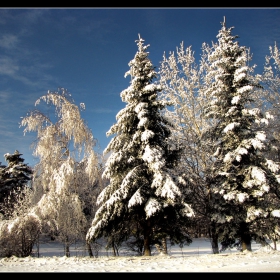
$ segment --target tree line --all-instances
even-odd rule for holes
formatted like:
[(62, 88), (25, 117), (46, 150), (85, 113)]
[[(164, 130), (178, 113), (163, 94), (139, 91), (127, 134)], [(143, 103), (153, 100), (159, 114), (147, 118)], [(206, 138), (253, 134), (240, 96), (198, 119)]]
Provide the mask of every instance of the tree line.
[(274, 241), (274, 250), (279, 237), (280, 199), (279, 154), (279, 100), (280, 78), (279, 74), (280, 58), (278, 45), (270, 46), (262, 74), (254, 74), (255, 65), (251, 65), (252, 57), (249, 48), (239, 45), (238, 36), (232, 34), (233, 27), (227, 28), (225, 18), (215, 41), (211, 45), (203, 43), (199, 63), (195, 59), (191, 47), (184, 48), (183, 42), (175, 51), (163, 56), (158, 71), (149, 58), (148, 46), (140, 35), (136, 41), (138, 49), (125, 74), (131, 76), (130, 85), (119, 94), (126, 106), (116, 115), (116, 122), (106, 133), (113, 136), (102, 155), (95, 151), (97, 141), (79, 113), (85, 108), (85, 104), (76, 105), (69, 92), (63, 88), (49, 92), (34, 103), (37, 107), (42, 101), (54, 107), (53, 115), (47, 115), (39, 110), (30, 111), (20, 122), (25, 132), (37, 132), (37, 137), (33, 144), (33, 155), (39, 158), (39, 163), (31, 170), (26, 166), (17, 151), (12, 155), (6, 154), (9, 166), (0, 165), (0, 210), (2, 215), (0, 233), (0, 256), (29, 256), (40, 235), (44, 233), (65, 243), (65, 256), (70, 256), (70, 245), (77, 240), (84, 240), (90, 257), (94, 255), (93, 250), (101, 238), (105, 239), (107, 248), (112, 248), (115, 256), (119, 247), (126, 242), (134, 252), (150, 257), (152, 245), (161, 253), (167, 254), (167, 241), (181, 246), (190, 244), (193, 238), (202, 234), (209, 236), (214, 254), (220, 253), (219, 242), (226, 248), (239, 244), (242, 251), (251, 250), (252, 240), (266, 245), (268, 240)]

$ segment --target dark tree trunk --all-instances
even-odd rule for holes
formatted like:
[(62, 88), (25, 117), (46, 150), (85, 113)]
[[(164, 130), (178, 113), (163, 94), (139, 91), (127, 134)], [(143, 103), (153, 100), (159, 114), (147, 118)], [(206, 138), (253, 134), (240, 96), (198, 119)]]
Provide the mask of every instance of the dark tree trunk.
[(117, 246), (115, 244), (113, 240), (112, 244), (113, 254), (114, 256), (118, 256), (119, 255)]
[(38, 234), (38, 237), (36, 241), (37, 253), (37, 254), (38, 259), (40, 255), (39, 251), (40, 247), (39, 236)]
[(112, 246), (113, 256), (116, 257), (116, 252), (114, 244), (114, 240), (112, 240)]
[(217, 254), (219, 253), (218, 238), (218, 234), (217, 236), (216, 234), (212, 236), (211, 241), (212, 250), (213, 254)]
[(90, 257), (93, 257), (93, 254), (91, 246), (89, 242), (86, 242), (86, 245), (88, 253)]
[(151, 256), (150, 241), (150, 237), (148, 236), (144, 236), (144, 250), (143, 255), (146, 256)]
[(146, 256), (151, 256), (151, 250), (150, 246), (151, 242), (151, 230), (149, 221), (147, 221), (147, 222), (144, 226), (144, 250), (143, 255)]
[(240, 226), (240, 235), (241, 251), (246, 251), (244, 250), (252, 251), (251, 244), (252, 239), (250, 234), (249, 231), (249, 225), (246, 223), (242, 223)]
[(216, 232), (216, 228), (214, 223), (211, 223), (209, 230), (209, 235), (210, 237), (212, 250), (213, 254), (219, 254), (218, 236), (218, 234)]
[(68, 237), (66, 237), (65, 246), (65, 253), (66, 257), (70, 257), (70, 247)]

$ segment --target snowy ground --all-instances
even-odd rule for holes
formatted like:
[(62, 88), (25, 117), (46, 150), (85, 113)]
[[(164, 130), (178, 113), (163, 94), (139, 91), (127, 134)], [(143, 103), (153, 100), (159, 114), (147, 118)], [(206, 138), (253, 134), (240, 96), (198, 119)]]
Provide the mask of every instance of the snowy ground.
[(101, 248), (96, 258), (89, 258), (84, 247), (80, 244), (72, 245), (70, 252), (72, 257), (66, 258), (64, 255), (64, 247), (59, 243), (51, 241), (39, 245), (39, 258), (37, 251), (37, 256), (24, 258), (19, 258), (13, 257), (0, 259), (0, 272), (280, 272), (280, 244), (277, 244), (277, 251), (273, 251), (269, 246), (263, 247), (260, 244), (252, 243), (252, 252), (241, 252), (235, 249), (227, 250), (220, 254), (213, 255), (209, 239), (203, 238), (197, 238), (188, 246), (181, 248), (177, 246), (169, 246), (167, 256), (161, 256), (153, 249), (151, 257), (138, 256), (128, 255), (127, 251), (123, 249), (119, 252), (120, 256), (114, 257), (111, 252)]

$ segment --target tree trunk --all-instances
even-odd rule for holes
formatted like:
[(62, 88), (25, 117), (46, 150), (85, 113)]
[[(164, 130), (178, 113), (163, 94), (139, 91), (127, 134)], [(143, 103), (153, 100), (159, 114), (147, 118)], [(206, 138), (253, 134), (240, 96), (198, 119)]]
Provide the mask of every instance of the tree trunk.
[(213, 254), (219, 254), (218, 238), (218, 234), (216, 232), (216, 228), (214, 223), (211, 223), (209, 230), (209, 233), (211, 244)]
[(113, 256), (116, 257), (117, 256), (114, 244), (112, 247), (113, 252)]
[(219, 253), (218, 238), (218, 234), (217, 236), (216, 234), (212, 236), (211, 241), (212, 250), (213, 254), (217, 254)]
[(112, 244), (113, 254), (114, 256), (118, 256), (119, 255), (117, 246), (115, 244), (113, 240)]
[(66, 237), (65, 246), (65, 253), (66, 257), (70, 257), (70, 248), (68, 240), (68, 237)]
[(161, 244), (155, 244), (156, 247), (160, 255), (161, 254), (167, 255), (167, 243), (166, 238), (163, 238), (161, 242)]
[(150, 237), (148, 236), (144, 236), (144, 250), (143, 255), (146, 256), (151, 256), (150, 241)]
[(37, 243), (37, 256), (39, 259), (40, 254), (39, 251), (40, 247), (39, 236), (38, 237), (36, 245)]
[(162, 241), (163, 251), (163, 253), (167, 255), (167, 241), (165, 237)]
[(151, 256), (151, 250), (150, 246), (151, 240), (151, 233), (150, 224), (148, 220), (147, 222), (144, 226), (144, 250), (143, 255), (146, 256)]
[(86, 245), (88, 253), (90, 257), (93, 257), (92, 249), (90, 243), (88, 242), (86, 242)]
[(251, 236), (249, 232), (249, 225), (246, 223), (242, 223), (240, 226), (240, 236), (241, 250), (242, 252), (246, 250), (251, 251), (252, 251), (251, 244), (251, 240), (252, 240)]
[(277, 246), (276, 239), (273, 239), (274, 248), (275, 252), (277, 250)]

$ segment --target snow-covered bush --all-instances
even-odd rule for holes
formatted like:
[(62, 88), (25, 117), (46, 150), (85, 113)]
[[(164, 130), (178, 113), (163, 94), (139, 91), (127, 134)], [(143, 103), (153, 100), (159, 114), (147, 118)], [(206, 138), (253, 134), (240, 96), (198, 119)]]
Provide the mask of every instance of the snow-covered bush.
[(28, 214), (28, 215), (11, 220), (4, 220), (0, 221), (0, 257), (9, 257), (13, 256), (20, 257), (26, 257), (32, 255), (32, 250), (39, 236), (41, 229), (41, 224), (39, 219), (36, 215), (32, 214)]

